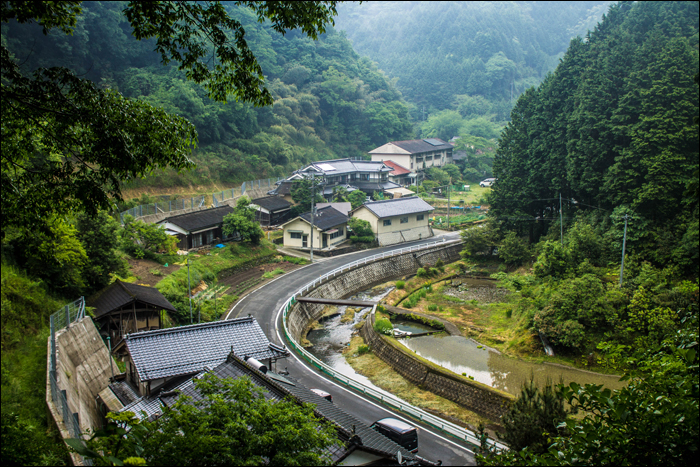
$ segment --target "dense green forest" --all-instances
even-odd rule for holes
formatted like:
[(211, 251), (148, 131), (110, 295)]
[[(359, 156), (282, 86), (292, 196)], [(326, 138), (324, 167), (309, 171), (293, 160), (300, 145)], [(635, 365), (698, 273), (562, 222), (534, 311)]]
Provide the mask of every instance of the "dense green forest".
[(365, 4), (349, 3), (338, 7), (337, 29), (346, 31), (356, 51), (371, 58), (393, 80), (411, 107), (412, 121), (422, 121), (422, 137), (438, 137), (447, 140), (456, 135), (465, 134), (487, 138), (497, 138), (500, 122), (508, 121), (512, 105), (519, 94), (536, 85), (555, 67), (572, 37), (582, 36), (598, 22), (610, 2), (590, 1), (586, 2), (372, 2)]
[[(509, 443), (514, 450), (497, 454), (484, 445), (478, 462), (487, 465), (685, 465), (697, 455), (698, 424), (698, 161), (699, 143), (698, 4), (694, 2), (622, 2), (612, 6), (598, 26), (584, 38), (573, 39), (558, 68), (539, 85), (520, 96), (498, 145), (493, 170), (498, 179), (490, 196), (490, 223), (463, 232), (466, 259), (497, 250), (504, 269), (494, 276), (514, 294), (506, 316), (516, 328), (547, 339), (556, 352), (593, 367), (602, 366), (624, 374), (625, 388), (614, 392), (592, 385), (568, 384), (538, 395), (524, 387), (519, 404), (506, 416)], [(556, 412), (557, 400), (575, 417)]]
[(370, 60), (358, 56), (345, 36), (330, 28), (315, 41), (295, 30), (288, 31), (284, 36), (274, 31), (269, 21), (261, 24), (252, 10), (229, 3), (225, 5), (226, 10), (243, 25), (248, 44), (261, 66), (274, 101), (274, 106), (260, 107), (230, 99), (226, 104), (208, 99), (206, 90), (185, 78), (185, 74), (175, 66), (162, 66), (160, 56), (154, 50), (155, 40), (133, 41), (128, 22), (122, 12), (126, 2), (90, 2), (82, 5), (83, 14), (79, 16), (74, 33), (70, 36), (55, 30), (44, 36), (39, 25), (10, 23), (2, 27), (2, 40), (20, 63), (25, 74), (39, 67), (65, 66), (105, 88), (116, 90), (128, 98), (136, 98), (185, 118), (196, 126), (199, 145), (192, 158), (198, 167), (177, 176), (174, 171), (155, 172), (145, 180), (135, 180), (132, 185), (145, 184), (164, 187), (239, 183), (246, 180), (286, 175), (309, 161), (340, 157), (362, 157), (369, 150), (386, 142), (410, 136), (408, 108), (395, 88)]

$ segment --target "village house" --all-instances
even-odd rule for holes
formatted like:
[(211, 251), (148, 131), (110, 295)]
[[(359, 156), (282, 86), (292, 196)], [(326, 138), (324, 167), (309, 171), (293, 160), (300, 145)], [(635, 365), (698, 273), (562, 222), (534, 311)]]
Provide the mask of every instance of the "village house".
[(125, 335), (142, 331), (161, 329), (163, 320), (163, 312), (176, 312), (174, 307), (156, 288), (123, 282), (118, 279), (113, 283), (101, 291), (86, 304), (94, 309), (94, 320), (103, 339), (110, 338), (113, 352), (120, 352), (123, 347)]
[(164, 226), (166, 233), (178, 238), (177, 248), (181, 250), (189, 250), (219, 242), (225, 238), (222, 230), (223, 222), (223, 218), (235, 210), (231, 206), (227, 205), (219, 207), (168, 217), (157, 223)]
[[(327, 206), (316, 210), (316, 214), (314, 217), (314, 232), (313, 243), (314, 249), (323, 249), (335, 247), (347, 240), (347, 228), (348, 216), (340, 212), (331, 206)], [(307, 212), (295, 218), (280, 226), (284, 229), (283, 240), (284, 247), (300, 249), (309, 249), (311, 244), (310, 242), (311, 228), (311, 213)]]
[(291, 212), (292, 203), (279, 196), (268, 196), (266, 197), (258, 198), (251, 201), (250, 207), (255, 209), (255, 219), (262, 226), (268, 227), (278, 225), (289, 219)]
[(251, 317), (240, 318), (129, 334), (124, 338), (128, 357), (126, 364), (126, 384), (140, 396), (148, 396), (168, 384), (196, 374), (207, 368), (213, 368), (224, 361), (231, 350), (237, 355), (249, 356), (272, 367), (279, 358), (286, 358), (289, 354), (286, 349), (270, 343), (257, 321)]
[(383, 163), (393, 169), (389, 174), (389, 180), (394, 182), (398, 184), (403, 187), (406, 187), (411, 185), (415, 185), (417, 174), (395, 162), (391, 160), (384, 160)]
[(368, 221), (377, 240), (381, 246), (433, 237), (433, 232), (428, 223), (429, 213), (435, 209), (422, 199), (414, 196), (366, 203), (352, 211), (352, 217)]
[(416, 182), (422, 181), (422, 172), (426, 169), (432, 167), (441, 167), (453, 162), (453, 145), (435, 137), (430, 139), (422, 139), (390, 142), (379, 147), (369, 151), (372, 161), (377, 162), (391, 161), (409, 170), (418, 174)]

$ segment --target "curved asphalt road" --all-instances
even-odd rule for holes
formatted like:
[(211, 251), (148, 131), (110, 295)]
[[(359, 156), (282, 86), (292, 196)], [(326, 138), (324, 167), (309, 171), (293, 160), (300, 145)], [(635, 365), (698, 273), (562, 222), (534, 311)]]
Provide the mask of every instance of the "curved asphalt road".
[[(246, 296), (235, 305), (225, 318), (229, 319), (250, 314), (255, 317), (272, 343), (286, 344), (281, 336), (282, 330), (281, 316), (277, 314), (279, 309), (289, 297), (301, 288), (323, 274), (343, 265), (367, 256), (415, 245), (434, 242), (442, 237), (434, 237), (427, 240), (347, 254), (339, 257), (319, 258), (317, 262), (281, 276)], [(286, 366), (291, 376), (298, 380), (308, 388), (319, 388), (332, 394), (336, 405), (369, 425), (379, 419), (389, 416), (405, 419), (415, 426), (421, 424), (371, 400), (327, 378), (292, 351), (292, 356), (278, 363), (279, 368)], [(419, 433), (419, 455), (432, 461), (442, 460), (444, 465), (475, 465), (475, 458), (467, 445), (423, 424)], [(458, 238), (458, 233), (445, 235), (447, 240)]]

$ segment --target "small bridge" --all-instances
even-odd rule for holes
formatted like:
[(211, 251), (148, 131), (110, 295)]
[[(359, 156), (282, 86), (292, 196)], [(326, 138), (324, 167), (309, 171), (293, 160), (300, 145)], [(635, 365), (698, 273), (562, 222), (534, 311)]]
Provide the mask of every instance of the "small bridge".
[(340, 306), (365, 307), (372, 307), (379, 302), (375, 301), (367, 301), (353, 300), (333, 299), (319, 298), (303, 297), (297, 297), (295, 301), (303, 303), (323, 304)]

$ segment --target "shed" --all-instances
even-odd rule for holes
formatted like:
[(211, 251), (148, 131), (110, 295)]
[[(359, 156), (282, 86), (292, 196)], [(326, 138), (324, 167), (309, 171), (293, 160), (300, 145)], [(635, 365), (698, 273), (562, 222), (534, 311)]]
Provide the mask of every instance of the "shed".
[(110, 337), (113, 351), (121, 350), (124, 336), (129, 333), (158, 329), (162, 328), (162, 313), (167, 311), (176, 312), (175, 308), (156, 288), (123, 282), (117, 279), (114, 283), (104, 289), (88, 302), (88, 306), (95, 308), (94, 319), (98, 325), (103, 338)]
[(158, 223), (164, 226), (167, 234), (178, 237), (178, 248), (182, 250), (188, 250), (201, 247), (216, 242), (220, 242), (224, 237), (222, 230), (223, 218), (235, 210), (230, 206), (227, 205), (219, 207), (173, 216), (164, 219)]
[(256, 211), (255, 219), (263, 226), (268, 226), (278, 225), (284, 222), (290, 217), (292, 204), (283, 197), (281, 196), (268, 196), (252, 200), (250, 207), (254, 208)]

